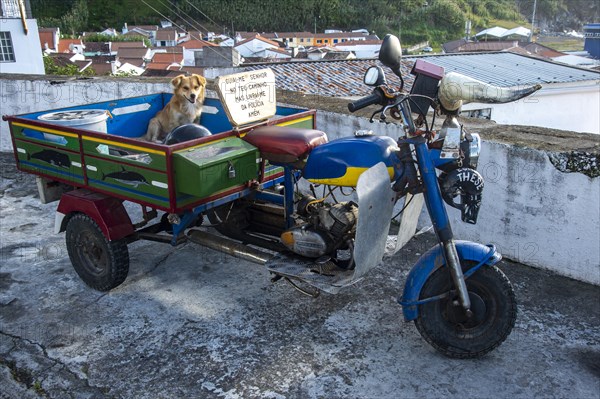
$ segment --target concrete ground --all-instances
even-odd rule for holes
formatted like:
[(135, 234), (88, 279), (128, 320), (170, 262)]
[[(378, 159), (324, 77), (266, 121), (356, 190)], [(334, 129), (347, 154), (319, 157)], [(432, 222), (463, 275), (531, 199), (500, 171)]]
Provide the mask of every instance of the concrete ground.
[(53, 235), (55, 204), (40, 205), (31, 176), (17, 173), (5, 155), (0, 168), (0, 398), (214, 398), (538, 398), (543, 397), (600, 398), (600, 288), (503, 260), (501, 267), (513, 282), (520, 305), (516, 327), (505, 343), (485, 358), (477, 360), (451, 360), (440, 355), (421, 338), (413, 324), (402, 322), (401, 308), (396, 301), (410, 267), (421, 253), (434, 244), (434, 237), (425, 234), (413, 239), (406, 248), (353, 287), (336, 296), (322, 295), (315, 300), (300, 294), (285, 282), (271, 283), (269, 274), (263, 268), (188, 243), (176, 248), (163, 244), (140, 242), (130, 245), (131, 268), (126, 283), (106, 294), (85, 287), (72, 268), (65, 250), (64, 234)]

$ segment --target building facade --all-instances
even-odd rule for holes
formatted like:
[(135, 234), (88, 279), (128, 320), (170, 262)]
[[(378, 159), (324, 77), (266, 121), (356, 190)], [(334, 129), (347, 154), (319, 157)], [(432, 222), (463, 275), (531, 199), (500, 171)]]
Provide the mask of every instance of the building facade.
[(600, 23), (592, 23), (584, 26), (584, 35), (585, 39), (584, 46), (584, 50), (588, 52), (593, 58), (600, 59)]
[(32, 17), (29, 4), (29, 0), (22, 1), (16, 0), (0, 0), (0, 73), (41, 74), (45, 74), (38, 28), (36, 20)]

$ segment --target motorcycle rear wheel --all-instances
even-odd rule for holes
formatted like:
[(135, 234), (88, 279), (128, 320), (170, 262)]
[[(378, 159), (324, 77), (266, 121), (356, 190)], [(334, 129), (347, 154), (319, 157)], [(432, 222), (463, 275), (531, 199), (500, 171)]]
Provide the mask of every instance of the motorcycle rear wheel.
[[(495, 266), (484, 266), (465, 281), (471, 301), (473, 316), (468, 318), (458, 301), (458, 297), (455, 292), (444, 299), (419, 305), (419, 317), (414, 321), (419, 332), (426, 341), (445, 356), (464, 359), (481, 357), (498, 347), (508, 336), (515, 325), (517, 313), (517, 306), (515, 294), (510, 282), (503, 272)], [(433, 273), (426, 282), (421, 292), (420, 299), (425, 299), (454, 290), (448, 269), (443, 267)], [(464, 262), (463, 269), (467, 270), (476, 264), (473, 262)]]

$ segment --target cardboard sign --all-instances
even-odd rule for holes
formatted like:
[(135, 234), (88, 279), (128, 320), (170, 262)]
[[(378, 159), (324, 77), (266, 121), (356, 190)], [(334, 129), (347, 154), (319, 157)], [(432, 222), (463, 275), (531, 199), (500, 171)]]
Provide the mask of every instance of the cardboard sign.
[(218, 77), (216, 81), (218, 94), (228, 117), (233, 126), (236, 127), (268, 119), (274, 116), (276, 111), (275, 76), (271, 68), (252, 71)]

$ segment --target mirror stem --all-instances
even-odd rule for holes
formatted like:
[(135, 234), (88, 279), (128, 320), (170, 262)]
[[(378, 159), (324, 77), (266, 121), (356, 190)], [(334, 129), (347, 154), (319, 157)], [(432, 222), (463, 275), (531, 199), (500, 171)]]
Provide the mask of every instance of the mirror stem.
[(401, 69), (399, 68), (395, 69), (392, 69), (393, 73), (397, 76), (398, 76), (401, 82), (400, 91), (404, 90), (403, 89), (404, 83), (403, 77), (402, 79)]

